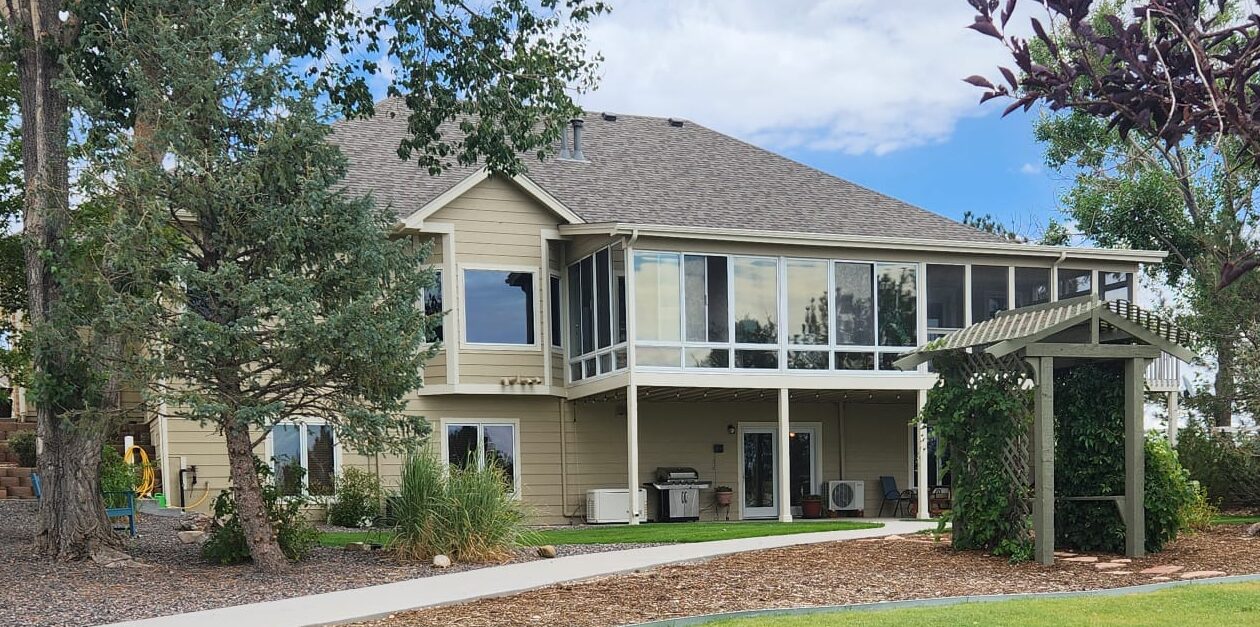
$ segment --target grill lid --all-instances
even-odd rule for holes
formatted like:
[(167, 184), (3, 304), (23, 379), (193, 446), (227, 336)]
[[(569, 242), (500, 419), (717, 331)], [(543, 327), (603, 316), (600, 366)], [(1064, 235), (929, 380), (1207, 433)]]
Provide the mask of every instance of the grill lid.
[(699, 481), (699, 474), (694, 468), (686, 467), (658, 467), (655, 471), (655, 483), (662, 483), (680, 482), (684, 483), (694, 483)]

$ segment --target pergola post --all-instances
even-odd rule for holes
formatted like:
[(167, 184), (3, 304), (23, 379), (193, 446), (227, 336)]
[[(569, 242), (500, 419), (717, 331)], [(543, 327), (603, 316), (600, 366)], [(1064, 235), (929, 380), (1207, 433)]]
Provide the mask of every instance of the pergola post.
[[(929, 502), (928, 459), (928, 431), (926, 423), (919, 420), (916, 424), (916, 436), (917, 458), (916, 466), (917, 480), (916, 488), (917, 508), (917, 519), (930, 519)], [(927, 390), (919, 390), (917, 394), (917, 413), (921, 414), (927, 400)]]
[(628, 524), (637, 526), (641, 521), (641, 505), (638, 499), (639, 468), (638, 435), (638, 410), (637, 385), (633, 382), (628, 384), (626, 392), (627, 403), (626, 422), (627, 426), (628, 484), (629, 515)]
[(1179, 391), (1175, 390), (1167, 392), (1167, 410), (1168, 414), (1167, 437), (1170, 447), (1176, 448), (1179, 426)]
[(1033, 527), (1035, 535), (1034, 553), (1038, 563), (1049, 565), (1053, 563), (1055, 524), (1054, 516), (1055, 502), (1054, 466), (1055, 462), (1054, 393), (1054, 357), (1041, 357), (1030, 360), (1036, 373), (1037, 385), (1034, 400), (1034, 416), (1032, 450), (1034, 473)]
[(778, 400), (778, 449), (776, 457), (778, 489), (778, 521), (783, 522), (792, 522), (790, 499), (790, 440), (789, 389), (779, 389)]
[(1131, 558), (1142, 557), (1145, 553), (1144, 460), (1144, 428), (1145, 360), (1140, 358), (1125, 360), (1125, 402), (1124, 419), (1125, 479), (1124, 520), (1126, 527), (1126, 556)]

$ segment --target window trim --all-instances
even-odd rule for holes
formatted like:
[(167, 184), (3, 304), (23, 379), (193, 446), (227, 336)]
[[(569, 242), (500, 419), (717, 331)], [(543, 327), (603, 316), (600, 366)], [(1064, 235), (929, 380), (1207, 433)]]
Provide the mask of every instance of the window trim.
[(483, 430), (485, 426), (511, 426), (513, 430), (513, 445), (514, 469), (512, 498), (519, 500), (522, 496), (523, 471), (521, 452), (521, 439), (520, 418), (464, 418), (444, 417), (439, 420), (440, 438), (440, 460), (444, 469), (449, 467), (449, 448), (447, 434), (447, 427), (453, 425), (477, 426), (479, 431), (478, 447), (482, 449), (482, 454), (479, 458), (480, 463), (484, 463), (484, 441)]
[[(476, 263), (458, 263), (455, 268), (458, 275), (458, 302), (460, 306), (460, 348), (466, 350), (541, 352), (543, 348), (540, 339), (542, 315), (540, 309), (540, 279), (541, 269), (536, 266)], [(530, 306), (533, 312), (532, 319), (532, 327), (533, 342), (529, 344), (470, 342), (467, 335), (468, 331), (466, 293), (467, 295), (466, 274), (468, 270), (477, 271), (510, 272), (530, 272), (533, 286), (533, 297)]]
[[(280, 426), (331, 426), (326, 419), (309, 417), (302, 417), (289, 420), (283, 420), (272, 425), (268, 430), (264, 445), (265, 461), (274, 471), (275, 446), (274, 441), (274, 428)], [(304, 428), (299, 431), (299, 442), (300, 462), (305, 472), (303, 478), (303, 497), (322, 504), (329, 502), (336, 497), (335, 490), (333, 495), (310, 495), (309, 490), (309, 463), (306, 459), (308, 454), (308, 445), (304, 444), (308, 436), (308, 431)], [(334, 428), (332, 433), (333, 441), (333, 477), (334, 483), (341, 474), (343, 466), (341, 441)], [(286, 495), (281, 498), (296, 498), (291, 495)]]

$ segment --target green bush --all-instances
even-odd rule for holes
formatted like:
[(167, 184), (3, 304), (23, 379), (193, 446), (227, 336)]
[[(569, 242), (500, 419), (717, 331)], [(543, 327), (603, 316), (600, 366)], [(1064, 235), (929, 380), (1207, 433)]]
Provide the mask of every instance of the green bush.
[(1189, 471), (1191, 478), (1201, 484), (1210, 502), (1231, 507), (1260, 507), (1260, 438), (1250, 434), (1214, 433), (1199, 421), (1193, 420), (1178, 435), (1177, 453), (1180, 464)]
[[(254, 462), (262, 484), (262, 498), (281, 550), (288, 559), (298, 561), (305, 557), (318, 543), (319, 532), (302, 514), (302, 510), (309, 502), (305, 496), (283, 496), (275, 484), (270, 467), (255, 457)], [(206, 559), (224, 564), (233, 564), (249, 561), (250, 554), (233, 496), (233, 488), (220, 493), (214, 502), (213, 515), (220, 524), (212, 528), (210, 535), (202, 547), (202, 554)]]
[(127, 497), (122, 493), (134, 491), (139, 482), (140, 466), (125, 463), (121, 453), (110, 445), (103, 445), (102, 450), (102, 457), (99, 471), (100, 479), (100, 488), (103, 494), (106, 507), (122, 507), (126, 505)]
[(37, 437), (34, 431), (19, 431), (10, 434), (7, 440), (8, 446), (18, 459), (18, 465), (22, 467), (32, 468), (36, 466), (37, 461), (36, 448)]
[(354, 467), (344, 469), (341, 475), (337, 477), (334, 498), (328, 509), (328, 522), (333, 525), (348, 527), (365, 527), (372, 526), (381, 514), (381, 498), (382, 494), (380, 481), (376, 474)]
[[(1058, 372), (1056, 379), (1056, 495), (1062, 497), (1123, 495), (1125, 491), (1124, 454), (1124, 389), (1121, 369), (1113, 365), (1089, 364)], [(1146, 551), (1158, 552), (1180, 532), (1190, 528), (1198, 508), (1206, 506), (1198, 490), (1163, 437), (1152, 435), (1145, 439), (1145, 477), (1144, 490)], [(1119, 552), (1125, 549), (1125, 526), (1113, 501), (1061, 501), (1056, 506), (1056, 546), (1069, 550)]]
[(526, 515), (520, 502), (508, 492), (506, 478), (498, 465), (490, 464), (480, 469), (469, 463), (466, 468), (444, 467), (433, 455), (415, 454), (406, 460), (402, 472), (399, 493), (393, 503), (398, 526), (391, 546), (401, 558), (427, 560), (440, 553), (458, 561), (497, 561), (509, 558), (513, 549), (521, 544), (529, 532), (524, 525)]

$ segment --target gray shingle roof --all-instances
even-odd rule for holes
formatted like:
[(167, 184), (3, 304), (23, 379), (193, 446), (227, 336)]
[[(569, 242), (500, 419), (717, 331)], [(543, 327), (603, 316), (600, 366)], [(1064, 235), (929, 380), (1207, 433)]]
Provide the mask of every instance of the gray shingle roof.
[[(612, 222), (674, 226), (703, 227), (981, 242), (1003, 241), (997, 237), (809, 167), (689, 121), (678, 127), (663, 118), (618, 115), (615, 121), (605, 120), (599, 113), (586, 114), (582, 146), (586, 161), (528, 159), (527, 176), (589, 223)], [(380, 102), (374, 119), (338, 122), (333, 136), (349, 159), (348, 186), (357, 192), (370, 192), (404, 217), (475, 171), (476, 167), (455, 167), (434, 178), (414, 163), (400, 160), (397, 155), (398, 142), (406, 130), (406, 107), (399, 99)]]

